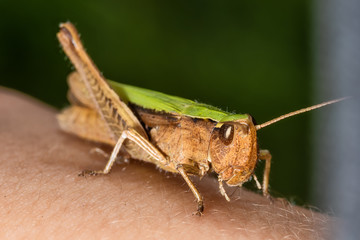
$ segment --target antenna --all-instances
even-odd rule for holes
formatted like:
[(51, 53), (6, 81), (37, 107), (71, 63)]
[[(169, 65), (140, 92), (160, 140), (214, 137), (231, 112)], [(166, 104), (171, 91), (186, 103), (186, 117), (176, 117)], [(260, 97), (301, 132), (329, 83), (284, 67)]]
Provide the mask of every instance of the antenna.
[(287, 114), (285, 114), (273, 119), (261, 124), (255, 126), (256, 130), (259, 130), (265, 127), (284, 119), (306, 112), (311, 111), (315, 109), (320, 108), (327, 105), (342, 101), (351, 97), (344, 97), (338, 99), (332, 100), (315, 105), (305, 108), (294, 111)]

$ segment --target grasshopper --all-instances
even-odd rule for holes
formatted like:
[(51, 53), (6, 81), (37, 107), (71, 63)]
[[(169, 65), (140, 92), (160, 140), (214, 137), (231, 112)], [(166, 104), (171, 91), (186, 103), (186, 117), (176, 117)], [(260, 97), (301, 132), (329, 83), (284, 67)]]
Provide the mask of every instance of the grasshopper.
[[(132, 86), (109, 81), (104, 78), (84, 49), (76, 29), (69, 21), (61, 24), (57, 36), (65, 52), (77, 70), (68, 76), (69, 91), (68, 98), (72, 105), (61, 112), (58, 116), (58, 121), (61, 129), (85, 139), (103, 143), (113, 146), (113, 150), (108, 161), (103, 170), (85, 170), (79, 175), (100, 175), (109, 173), (118, 155), (123, 154), (133, 159), (137, 159), (152, 163), (158, 167), (167, 171), (180, 174), (187, 184), (196, 198), (197, 204), (196, 214), (201, 215), (203, 211), (203, 198), (188, 175), (195, 175), (202, 177), (212, 171), (217, 173), (220, 193), (230, 202), (223, 186), (224, 181), (230, 186), (240, 186), (253, 178), (258, 188), (262, 190), (263, 195), (269, 197), (268, 187), (271, 162), (271, 153), (267, 150), (259, 150), (257, 140), (257, 131), (269, 125), (286, 118), (343, 100), (337, 99), (289, 113), (259, 125), (255, 124), (253, 118), (247, 114), (234, 114), (226, 112), (212, 106), (195, 102), (190, 100)], [(255, 167), (259, 160), (264, 160), (265, 164), (262, 185), (258, 181), (254, 171)]]

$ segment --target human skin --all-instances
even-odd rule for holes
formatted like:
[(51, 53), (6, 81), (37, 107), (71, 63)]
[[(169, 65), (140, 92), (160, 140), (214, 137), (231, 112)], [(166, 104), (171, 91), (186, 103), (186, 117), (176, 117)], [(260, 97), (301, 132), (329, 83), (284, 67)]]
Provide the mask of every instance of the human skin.
[[(205, 210), (202, 217), (191, 215), (196, 209), (196, 201), (181, 176), (158, 170), (154, 165), (134, 160), (114, 166), (110, 174), (106, 176), (78, 177), (78, 173), (85, 169), (102, 169), (107, 159), (98, 154), (90, 154), (92, 148), (104, 146), (84, 140), (60, 131), (56, 121), (56, 110), (31, 98), (7, 89), (0, 88), (0, 184), (0, 239), (7, 239), (139, 239), (296, 239), (327, 239), (333, 221), (331, 217), (289, 204), (276, 198), (271, 201), (261, 195), (242, 188), (236, 191), (231, 197), (231, 202), (227, 202), (218, 191), (217, 180), (211, 177), (205, 177), (201, 180), (195, 177), (194, 182), (204, 197)], [(235, 189), (227, 188), (228, 193), (232, 193)]]

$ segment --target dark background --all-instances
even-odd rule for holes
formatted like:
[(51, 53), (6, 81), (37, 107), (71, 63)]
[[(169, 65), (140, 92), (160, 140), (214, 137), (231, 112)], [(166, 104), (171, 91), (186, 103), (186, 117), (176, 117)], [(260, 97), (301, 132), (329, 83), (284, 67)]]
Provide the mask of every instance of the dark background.
[[(90, 55), (107, 78), (121, 82), (155, 90), (196, 100), (239, 113), (250, 113), (261, 123), (288, 112), (313, 104), (311, 43), (311, 5), (309, 1), (300, 0), (292, 1), (220, 1), (213, 0), (169, 1), (70, 1), (7, 1), (1, 0), (0, 5), (0, 85), (19, 90), (37, 98), (59, 109), (67, 105), (66, 94), (67, 88), (65, 79), (72, 67), (62, 51), (56, 38), (59, 23), (70, 20), (75, 24)], [(261, 130), (258, 134), (260, 147), (271, 150), (273, 161), (270, 178), (271, 192), (302, 204), (310, 204), (311, 176), (311, 136), (310, 127), (311, 113), (307, 113)]]

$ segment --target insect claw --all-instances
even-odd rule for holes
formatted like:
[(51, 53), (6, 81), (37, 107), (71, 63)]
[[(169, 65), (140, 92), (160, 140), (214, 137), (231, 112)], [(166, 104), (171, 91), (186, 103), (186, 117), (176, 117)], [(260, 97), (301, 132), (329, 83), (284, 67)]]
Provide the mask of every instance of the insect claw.
[(198, 203), (198, 207), (197, 211), (193, 213), (193, 215), (202, 216), (203, 214), (204, 206), (203, 205), (203, 201), (199, 201)]
[(271, 195), (267, 193), (267, 194), (263, 196), (265, 197), (269, 200), (270, 204), (274, 204), (275, 200), (274, 199)]
[(192, 214), (200, 217), (204, 214), (202, 212), (198, 211), (197, 211)]
[(78, 174), (78, 176), (85, 177), (87, 175), (91, 176), (95, 176), (100, 174), (104, 174), (103, 173), (102, 171), (86, 170), (83, 170), (82, 172)]

